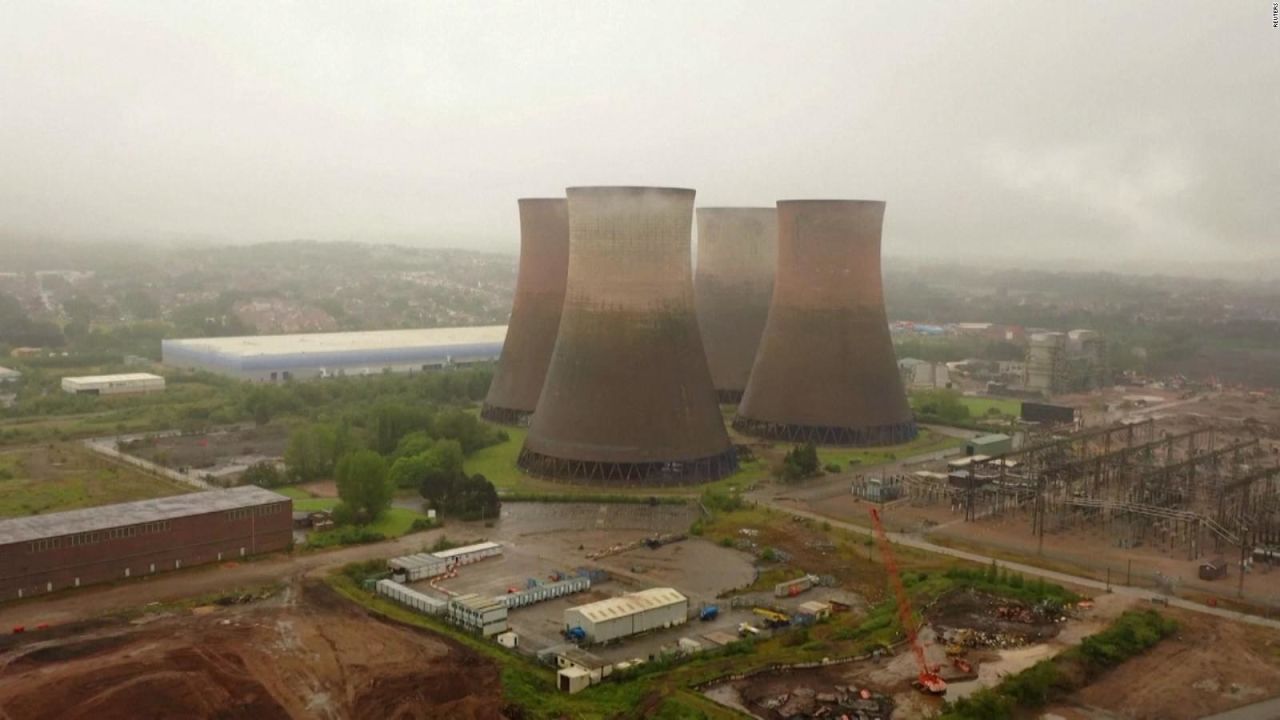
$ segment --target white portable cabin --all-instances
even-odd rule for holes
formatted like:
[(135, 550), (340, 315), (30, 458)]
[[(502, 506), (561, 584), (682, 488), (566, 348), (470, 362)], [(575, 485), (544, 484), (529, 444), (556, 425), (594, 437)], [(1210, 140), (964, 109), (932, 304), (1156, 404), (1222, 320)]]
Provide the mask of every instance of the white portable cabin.
[(434, 577), (444, 574), (448, 568), (448, 561), (427, 553), (418, 554), (393, 558), (388, 561), (388, 566), (394, 570), (404, 572), (408, 581), (411, 582)]
[(477, 544), (455, 548), (448, 550), (432, 553), (436, 558), (447, 561), (450, 566), (467, 565), (491, 557), (502, 555), (502, 545), (495, 542), (484, 542)]
[(429, 596), (391, 580), (383, 579), (376, 582), (376, 593), (380, 595), (405, 605), (425, 614), (438, 615), (444, 613), (448, 603), (441, 599)]

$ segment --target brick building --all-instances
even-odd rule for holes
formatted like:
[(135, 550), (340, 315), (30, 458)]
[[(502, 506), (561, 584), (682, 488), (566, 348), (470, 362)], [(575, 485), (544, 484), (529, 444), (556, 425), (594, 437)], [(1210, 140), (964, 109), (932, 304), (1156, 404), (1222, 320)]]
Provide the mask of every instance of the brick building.
[(0, 601), (90, 584), (140, 576), (195, 565), (285, 549), (292, 541), (292, 499), (258, 487), (246, 486), (0, 521)]

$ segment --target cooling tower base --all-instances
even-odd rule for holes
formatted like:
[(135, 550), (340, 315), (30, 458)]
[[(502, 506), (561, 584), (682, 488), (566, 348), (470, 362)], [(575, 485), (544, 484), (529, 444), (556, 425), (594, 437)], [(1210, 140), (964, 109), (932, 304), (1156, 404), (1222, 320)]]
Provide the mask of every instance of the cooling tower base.
[(732, 424), (735, 430), (745, 434), (761, 438), (797, 443), (811, 443), (817, 445), (852, 446), (885, 446), (901, 444), (913, 440), (918, 434), (917, 425), (913, 422), (858, 428), (801, 425), (767, 422), (740, 416), (735, 418)]
[(718, 404), (736, 404), (741, 401), (744, 391), (743, 389), (716, 389)]
[(712, 481), (728, 476), (738, 469), (736, 448), (732, 448), (716, 456), (686, 461), (620, 463), (574, 460), (554, 457), (523, 449), (516, 464), (525, 472), (537, 476), (557, 480), (625, 485), (683, 485)]
[(533, 412), (492, 405), (485, 402), (479, 416), (486, 421), (509, 426), (528, 427)]

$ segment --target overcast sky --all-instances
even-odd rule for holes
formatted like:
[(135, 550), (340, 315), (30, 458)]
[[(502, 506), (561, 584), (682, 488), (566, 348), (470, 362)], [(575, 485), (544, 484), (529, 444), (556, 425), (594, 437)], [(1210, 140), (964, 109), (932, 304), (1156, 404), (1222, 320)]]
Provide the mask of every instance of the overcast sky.
[(517, 246), (516, 197), (559, 195), (568, 184), (649, 184), (695, 187), (701, 205), (762, 205), (782, 198), (841, 197), (887, 199), (885, 252), (900, 255), (1025, 257), (1030, 265), (1063, 258), (1151, 259), (1157, 265), (1219, 260), (1247, 263), (1280, 255), (1280, 42), (1269, 1), (1009, 2), (635, 2), (98, 2), (0, 1), (0, 233), (82, 238), (197, 239), (238, 242), (302, 238), (389, 241), (514, 250)]

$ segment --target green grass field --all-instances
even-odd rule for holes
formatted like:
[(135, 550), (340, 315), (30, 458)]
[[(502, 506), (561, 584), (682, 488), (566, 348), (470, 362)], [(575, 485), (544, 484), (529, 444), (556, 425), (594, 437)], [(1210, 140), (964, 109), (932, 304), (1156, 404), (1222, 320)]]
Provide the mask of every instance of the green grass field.
[[(505, 442), (479, 450), (464, 461), (465, 472), (482, 474), (493, 483), (500, 493), (518, 493), (521, 497), (540, 496), (548, 497), (582, 495), (651, 496), (670, 496), (695, 497), (707, 490), (743, 491), (769, 478), (769, 462), (765, 457), (744, 463), (738, 472), (729, 477), (710, 483), (685, 487), (659, 488), (628, 487), (604, 488), (584, 484), (562, 483), (531, 477), (520, 471), (515, 464), (526, 435), (524, 428), (504, 428), (510, 438)], [(823, 448), (818, 451), (822, 464), (835, 463), (846, 469), (853, 459), (861, 466), (869, 466), (962, 445), (962, 440), (923, 429), (913, 442), (893, 446), (870, 449)], [(780, 442), (775, 449), (783, 453), (789, 446)]]
[(124, 464), (118, 464), (102, 458), (75, 444), (54, 444), (13, 448), (0, 453), (0, 517), (17, 517), (153, 498), (190, 492), (191, 488), (172, 481), (151, 476)]
[(991, 409), (995, 409), (999, 414), (1008, 417), (1016, 417), (1020, 415), (1021, 409), (1021, 400), (987, 397), (977, 397), (963, 396), (960, 401), (969, 409), (972, 418), (977, 419), (987, 417)]
[(963, 445), (963, 440), (922, 428), (916, 439), (907, 443), (879, 448), (818, 448), (819, 462), (824, 465), (835, 463), (846, 469), (851, 463), (861, 466), (872, 466)]

